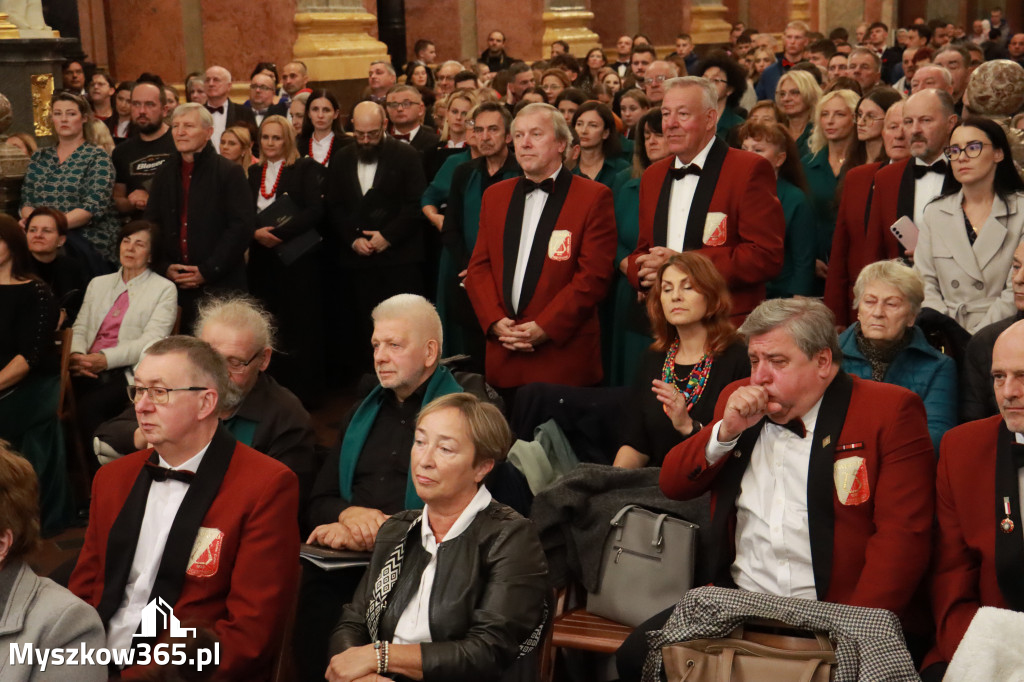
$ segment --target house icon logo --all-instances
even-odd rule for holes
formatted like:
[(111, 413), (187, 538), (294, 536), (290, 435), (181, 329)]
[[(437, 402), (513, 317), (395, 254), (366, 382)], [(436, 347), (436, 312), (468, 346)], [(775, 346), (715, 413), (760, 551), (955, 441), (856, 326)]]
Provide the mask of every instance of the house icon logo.
[(161, 598), (157, 597), (146, 605), (142, 611), (142, 617), (139, 631), (132, 637), (154, 638), (166, 629), (171, 637), (195, 637), (196, 628), (182, 628), (178, 620), (174, 615), (172, 607)]

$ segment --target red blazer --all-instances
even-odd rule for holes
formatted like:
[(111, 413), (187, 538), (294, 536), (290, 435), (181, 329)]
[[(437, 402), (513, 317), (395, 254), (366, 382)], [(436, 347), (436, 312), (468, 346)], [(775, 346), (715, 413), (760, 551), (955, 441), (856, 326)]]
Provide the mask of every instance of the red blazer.
[[(208, 554), (188, 566), (178, 599), (173, 604), (174, 614), (184, 626), (203, 625), (212, 628), (220, 642), (220, 664), (217, 679), (262, 680), (270, 678), (270, 665), (279, 646), (284, 622), (294, 602), (299, 571), (298, 496), (298, 483), (295, 474), (281, 463), (237, 442), (220, 486), (200, 525), (219, 534), (219, 556), (214, 542)], [(104, 589), (108, 542), (111, 528), (126, 502), (152, 449), (134, 453), (102, 467), (95, 476), (86, 538), (69, 586), (72, 592), (98, 609)], [(125, 671), (124, 677), (132, 678), (144, 672), (136, 666)], [(200, 467), (201, 473), (217, 442), (216, 436)], [(188, 496), (180, 509), (185, 510)]]
[[(936, 484), (936, 513), (938, 525), (934, 546), (935, 556), (931, 586), (931, 599), (937, 627), (937, 646), (926, 658), (924, 665), (950, 660), (979, 608), (983, 606), (1024, 610), (1024, 541), (1017, 484), (1017, 471), (1008, 449), (1013, 438), (999, 415), (967, 423), (948, 431), (941, 443)], [(1004, 517), (1002, 496), (1011, 497), (1011, 516), (1015, 530), (1009, 535), (1000, 531), (999, 524)]]
[(551, 338), (531, 352), (507, 351), (494, 336), (488, 335), (486, 349), (486, 380), (494, 386), (505, 388), (541, 381), (576, 386), (596, 385), (602, 378), (600, 335), (597, 307), (604, 298), (612, 280), (617, 239), (611, 191), (603, 185), (572, 174), (563, 168), (559, 173), (538, 225), (521, 292), (519, 312), (512, 310), (511, 293), (521, 231), (524, 195), (519, 178), (499, 182), (483, 193), (479, 234), (468, 268), (465, 287), (485, 335), (494, 323), (506, 317), (522, 322), (535, 321)]
[[(910, 391), (894, 385), (859, 379), (840, 372), (825, 392), (816, 422), (808, 475), (808, 518), (816, 591), (820, 600), (850, 605), (888, 609), (902, 616), (928, 566), (934, 504), (935, 461), (922, 400)], [(661, 489), (671, 499), (692, 499), (711, 489), (712, 519), (711, 531), (722, 550), (716, 568), (717, 580), (730, 583), (729, 570), (735, 555), (735, 505), (742, 477), (761, 429), (753, 426), (741, 436), (734, 451), (709, 468), (704, 451), (713, 430), (710, 425), (669, 451), (659, 477)], [(834, 463), (850, 457), (864, 458), (857, 475), (865, 499), (842, 503), (835, 491)], [(715, 421), (722, 417), (728, 397), (749, 379), (732, 382), (718, 397)]]
[[(765, 284), (781, 272), (784, 253), (785, 217), (776, 193), (776, 176), (767, 161), (753, 153), (730, 148), (720, 139), (715, 140), (701, 174), (693, 200), (687, 226), (684, 250), (696, 250), (710, 259), (725, 279), (732, 295), (732, 312), (734, 317), (743, 318), (766, 297)], [(650, 166), (643, 174), (640, 187), (639, 237), (637, 249), (629, 256), (627, 276), (634, 287), (639, 288), (637, 257), (648, 253), (652, 246), (666, 246), (670, 187), (666, 177), (676, 158), (671, 156)], [(709, 239), (704, 239), (705, 220), (710, 211), (726, 215), (724, 238), (717, 234), (709, 234)]]
[(835, 315), (837, 325), (848, 326), (856, 319), (856, 315), (851, 315), (854, 300), (853, 286), (861, 269), (872, 261), (865, 260), (864, 247), (866, 239), (868, 219), (872, 199), (875, 175), (884, 164), (880, 162), (856, 167), (848, 171), (843, 182), (843, 189), (838, 211), (824, 294), (824, 302)]

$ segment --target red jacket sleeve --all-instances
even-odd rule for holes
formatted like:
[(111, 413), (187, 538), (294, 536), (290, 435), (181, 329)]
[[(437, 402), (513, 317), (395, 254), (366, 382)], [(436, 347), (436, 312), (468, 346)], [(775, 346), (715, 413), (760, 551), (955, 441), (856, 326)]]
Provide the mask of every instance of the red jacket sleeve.
[(749, 379), (742, 379), (727, 386), (720, 395), (716, 404), (713, 421), (706, 425), (698, 432), (671, 449), (664, 459), (659, 479), (659, 484), (662, 491), (669, 499), (687, 500), (697, 498), (709, 489), (729, 456), (724, 456), (712, 466), (708, 465), (705, 451), (715, 424), (721, 420), (729, 396), (741, 385), (749, 384)]
[(495, 267), (492, 248), (502, 249), (502, 245), (492, 235), (503, 233), (503, 226), (498, 223), (505, 217), (505, 210), (499, 210), (501, 200), (496, 196), (497, 187), (492, 187), (483, 193), (480, 215), (480, 227), (476, 243), (467, 268), (467, 275), (464, 282), (467, 294), (471, 302), (484, 334), (488, 333), (493, 324), (507, 316), (502, 300), (500, 284), (501, 271)]

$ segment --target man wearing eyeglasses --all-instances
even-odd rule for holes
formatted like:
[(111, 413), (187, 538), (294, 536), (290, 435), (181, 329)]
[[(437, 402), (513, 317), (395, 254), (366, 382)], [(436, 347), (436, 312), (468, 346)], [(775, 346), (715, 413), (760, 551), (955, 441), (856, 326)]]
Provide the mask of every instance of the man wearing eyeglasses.
[[(261, 125), (263, 120), (268, 116), (275, 115), (287, 116), (288, 108), (286, 104), (275, 104), (274, 100), (276, 89), (276, 84), (273, 78), (269, 73), (262, 71), (253, 75), (250, 81), (250, 99), (243, 105), (252, 112), (257, 128)], [(253, 145), (253, 152), (258, 158), (260, 155), (259, 140), (260, 136), (255, 135)]]
[(651, 103), (652, 107), (656, 105), (660, 106), (665, 94), (665, 89), (664, 85), (665, 81), (678, 76), (678, 69), (672, 64), (666, 61), (658, 60), (651, 63), (647, 68), (644, 76), (642, 80), (644, 91)]
[(422, 95), (416, 87), (409, 85), (396, 85), (389, 90), (386, 96), (385, 108), (390, 122), (389, 135), (395, 139), (409, 144), (422, 154), (438, 145), (440, 138), (433, 128), (423, 125), (425, 110)]
[[(273, 322), (268, 312), (248, 295), (208, 299), (200, 307), (195, 336), (211, 345), (227, 362), (232, 389), (230, 398), (222, 401), (221, 420), (238, 441), (283, 463), (299, 477), (300, 507), (304, 506), (315, 474), (315, 438), (309, 415), (297, 397), (267, 374), (273, 354)], [(102, 461), (148, 447), (147, 435), (139, 428), (134, 409), (130, 408), (98, 428), (93, 442), (95, 451)]]
[(231, 73), (224, 67), (213, 65), (206, 70), (204, 83), (207, 96), (206, 107), (213, 117), (213, 127), (212, 146), (214, 150), (219, 150), (221, 136), (225, 129), (241, 121), (255, 122), (251, 111), (229, 99), (229, 95), (232, 82)]
[[(141, 635), (148, 605), (157, 599), (171, 606), (178, 621), (209, 625), (220, 645), (219, 675), (226, 679), (267, 680), (297, 580), (299, 535), (295, 519), (298, 512), (298, 485), (295, 475), (284, 465), (240, 443), (219, 422), (221, 401), (229, 389), (228, 364), (209, 344), (191, 337), (175, 336), (154, 343), (138, 367), (129, 391), (140, 426), (152, 448), (136, 452), (102, 468), (96, 475), (85, 541), (69, 586), (73, 592), (96, 608), (107, 629), (107, 647), (126, 650), (144, 641), (156, 643)], [(158, 636), (168, 619), (156, 618)]]
[[(424, 286), (422, 275), (424, 220), (418, 204), (426, 184), (421, 156), (412, 146), (385, 134), (387, 119), (382, 106), (372, 102), (361, 102), (354, 108), (352, 120), (356, 144), (345, 147), (330, 164), (324, 186), (332, 229), (329, 239), (325, 240), (326, 252), (337, 257), (343, 275), (338, 290), (346, 293), (338, 297), (341, 317), (352, 322), (346, 336), (350, 347), (342, 349), (343, 357), (351, 358), (357, 371), (368, 370), (371, 358), (363, 340), (372, 334), (371, 312), (378, 303), (398, 293), (422, 293)], [(408, 101), (409, 93), (403, 93), (401, 101)]]

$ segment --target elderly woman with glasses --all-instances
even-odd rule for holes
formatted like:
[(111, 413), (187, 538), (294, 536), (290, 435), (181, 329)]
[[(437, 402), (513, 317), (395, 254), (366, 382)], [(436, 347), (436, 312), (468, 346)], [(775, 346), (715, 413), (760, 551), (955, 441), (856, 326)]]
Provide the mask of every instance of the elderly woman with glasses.
[(331, 661), (325, 676), (330, 682), (351, 682), (399, 675), (398, 679), (441, 680), (448, 682), (518, 679), (537, 665), (526, 655), (533, 647), (523, 645), (539, 633), (545, 621), (546, 561), (533, 524), (493, 499), (482, 479), (505, 458), (512, 437), (501, 411), (469, 394), (455, 393), (436, 399), (423, 408), (417, 419), (409, 469), (416, 492), (425, 504), (423, 509), (396, 513), (379, 528), (371, 561), (352, 603), (347, 605), (329, 643)]
[(1015, 170), (1006, 134), (999, 125), (985, 118), (967, 117), (952, 133), (946, 152), (955, 189), (926, 206), (914, 257), (914, 268), (924, 277), (925, 291), (923, 307), (949, 317), (971, 335), (984, 326), (1016, 314), (1010, 276), (1014, 252), (1024, 236), (1024, 183)]
[(935, 349), (929, 344), (922, 329), (914, 324), (925, 296), (924, 282), (918, 273), (897, 261), (879, 261), (862, 268), (854, 286), (857, 321), (840, 335), (844, 370), (859, 377), (899, 385), (921, 396), (926, 409), (929, 432), (937, 453), (943, 434), (957, 423), (957, 372), (954, 360)]

